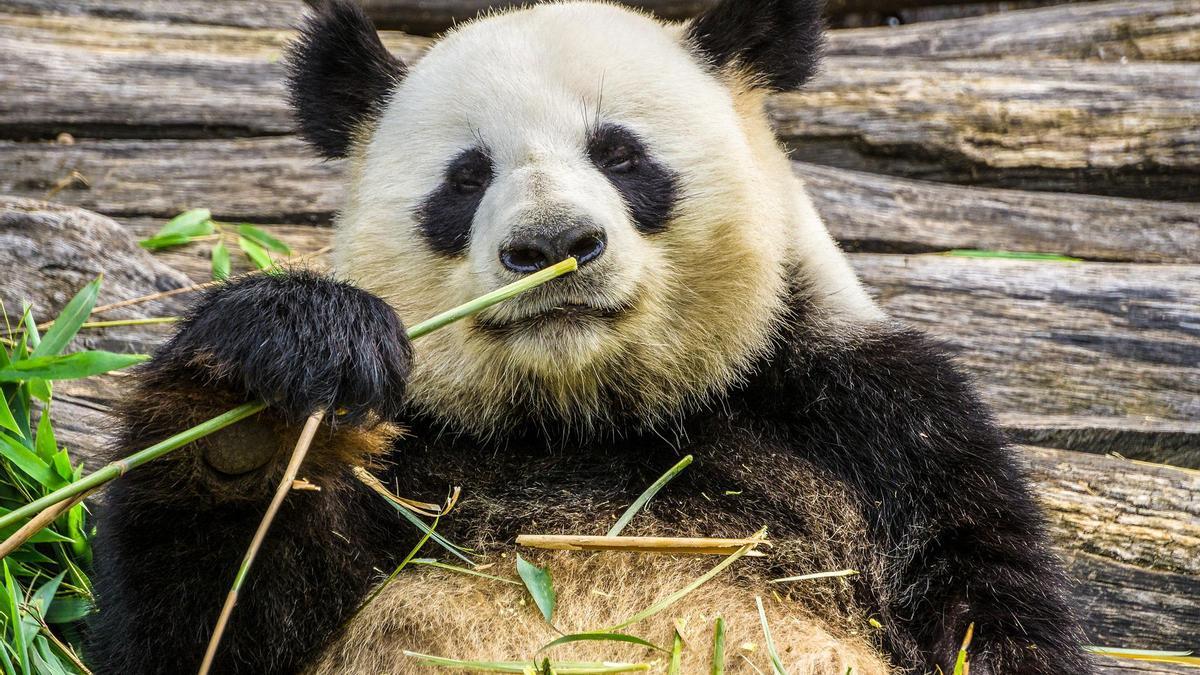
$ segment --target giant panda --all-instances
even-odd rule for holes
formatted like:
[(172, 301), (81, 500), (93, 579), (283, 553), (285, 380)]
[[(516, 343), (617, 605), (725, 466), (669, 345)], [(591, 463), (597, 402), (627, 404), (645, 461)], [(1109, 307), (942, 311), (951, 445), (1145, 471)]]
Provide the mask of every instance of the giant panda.
[[(758, 597), (787, 673), (949, 673), (970, 625), (972, 675), (1066, 675), (1090, 671), (1028, 481), (969, 381), (940, 344), (883, 312), (866, 293), (825, 228), (770, 129), (763, 105), (768, 93), (797, 89), (813, 74), (822, 42), (818, 0), (723, 0), (691, 22), (675, 25), (602, 1), (546, 3), (484, 17), (451, 30), (412, 67), (391, 56), (354, 2), (319, 2), (289, 57), (291, 98), (302, 134), (324, 157), (348, 160), (348, 194), (337, 222), (335, 277), (300, 271), (235, 280), (208, 293), (139, 375), (121, 408), (118, 458), (247, 400), (265, 399), (268, 411), (124, 477), (110, 487), (100, 511), (89, 656), (98, 674), (182, 673), (196, 670), (239, 562), (309, 412), (330, 411), (301, 474), (321, 489), (288, 496), (246, 583), (217, 656), (216, 673), (421, 673), (435, 670), (405, 651), (476, 661), (623, 661), (667, 669), (665, 656), (635, 644), (583, 641), (538, 651), (555, 637), (610, 626), (691, 583), (716, 560), (636, 553), (522, 552), (552, 574), (559, 600), (551, 628), (518, 586), (431, 566), (410, 566), (384, 587), (379, 582), (417, 542), (420, 533), (351, 473), (362, 464), (397, 494), (434, 503), (461, 485), (458, 507), (438, 522), (438, 533), (473, 552), (491, 575), (513, 578), (517, 534), (601, 534), (646, 487), (687, 453), (696, 460), (648, 504), (625, 535), (744, 537), (766, 526), (771, 544), (628, 632), (662, 645), (683, 638), (682, 673), (707, 672), (715, 618), (727, 624), (727, 672), (770, 672)], [(411, 345), (402, 328), (572, 255), (578, 271)], [(778, 577), (847, 569), (859, 575), (774, 585)]]

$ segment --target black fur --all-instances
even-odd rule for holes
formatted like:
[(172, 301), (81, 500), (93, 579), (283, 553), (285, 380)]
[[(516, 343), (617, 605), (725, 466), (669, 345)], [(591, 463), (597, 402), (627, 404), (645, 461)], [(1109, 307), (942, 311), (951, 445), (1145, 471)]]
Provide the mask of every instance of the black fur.
[(678, 197), (678, 177), (674, 172), (654, 159), (637, 136), (625, 127), (613, 124), (605, 124), (592, 131), (588, 147), (589, 157), (619, 192), (639, 230), (646, 233), (660, 232), (666, 228)]
[(287, 54), (289, 100), (295, 112), (301, 135), (327, 158), (341, 158), (348, 154), (356, 134), (373, 122), (381, 112), (394, 88), (406, 73), (405, 65), (390, 54), (379, 39), (376, 29), (358, 4), (349, 0), (319, 0), (314, 7), (314, 13), (301, 28), (301, 33)]
[[(456, 542), (483, 550), (508, 543), (534, 521), (541, 532), (600, 533), (595, 514), (616, 514), (684, 452), (698, 460), (659, 495), (629, 533), (741, 537), (766, 523), (775, 543), (770, 558), (746, 563), (742, 572), (760, 578), (823, 569), (858, 568), (849, 593), (808, 606), (820, 616), (851, 606), (879, 619), (884, 629), (872, 633), (895, 662), (915, 673), (949, 671), (969, 622), (976, 624), (971, 672), (986, 674), (1070, 675), (1090, 672), (1075, 622), (1065, 602), (1063, 574), (1048, 549), (1041, 517), (1014, 458), (967, 381), (943, 349), (916, 331), (884, 328), (851, 345), (834, 345), (806, 330), (804, 300), (798, 299), (773, 354), (763, 359), (748, 382), (682, 422), (677, 445), (652, 432), (605, 431), (564, 451), (559, 431), (545, 418), (496, 441), (443, 435), (439, 424), (411, 413), (404, 419), (409, 432), (394, 448), (395, 469), (381, 477), (407, 497), (439, 499), (448, 484), (465, 486), (464, 500), (438, 530)], [(96, 672), (132, 674), (192, 669), (260, 506), (213, 493), (181, 492), (157, 464), (116, 484), (100, 520), (96, 557), (104, 566), (95, 583), (102, 610), (97, 621)], [(288, 673), (329, 639), (367, 591), (363, 580), (408, 550), (416, 535), (410, 526), (381, 510), (382, 500), (339, 485), (336, 464), (308, 468), (326, 489), (310, 501), (289, 501), (253, 573), (222, 652), (224, 673)], [(157, 436), (135, 433), (124, 438), (128, 451)], [(159, 358), (151, 366), (147, 378), (174, 362)], [(328, 298), (315, 294), (303, 305), (321, 307)], [(184, 335), (174, 343), (204, 342)], [(181, 330), (201, 330), (194, 321)]]
[(199, 301), (177, 334), (158, 351), (147, 370), (190, 379), (194, 383), (229, 391), (245, 398), (266, 400), (290, 422), (301, 422), (316, 410), (338, 410), (338, 421), (353, 424), (367, 419), (372, 413), (384, 419), (398, 418), (412, 356), (411, 344), (394, 310), (379, 298), (350, 285), (307, 272), (253, 276), (215, 288)]
[(796, 90), (808, 81), (816, 72), (823, 46), (822, 0), (723, 0), (689, 24), (688, 36), (707, 61), (719, 69), (735, 64), (756, 74), (767, 88), (779, 91)]
[(473, 148), (463, 152), (450, 163), (446, 170), (444, 182), (425, 199), (418, 209), (416, 218), (425, 239), (432, 249), (441, 254), (453, 256), (463, 254), (469, 245), (471, 228), (475, 214), (493, 177), (493, 166), (487, 151), (481, 148)]

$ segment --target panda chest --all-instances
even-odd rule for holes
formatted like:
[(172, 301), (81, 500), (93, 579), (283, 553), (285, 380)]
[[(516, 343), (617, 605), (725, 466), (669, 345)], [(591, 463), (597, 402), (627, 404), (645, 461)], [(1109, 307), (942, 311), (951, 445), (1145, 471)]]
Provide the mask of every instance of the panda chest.
[(545, 552), (524, 550), (520, 555), (549, 571), (556, 597), (552, 619), (548, 623), (516, 573), (516, 550), (507, 550), (487, 556), (491, 564), (480, 571), (488, 577), (422, 564), (407, 567), (356, 615), (309, 669), (314, 673), (422, 673), (439, 672), (417, 654), (464, 661), (540, 663), (545, 657), (554, 662), (597, 662), (647, 664), (652, 672), (667, 672), (671, 654), (639, 645), (613, 641), (579, 641), (544, 649), (563, 634), (616, 631), (637, 636), (669, 651), (679, 631), (683, 673), (710, 672), (716, 621), (721, 616), (725, 625), (725, 670), (732, 673), (771, 670), (756, 599), (761, 597), (775, 644), (790, 673), (844, 675), (850, 667), (856, 674), (888, 672), (862, 635), (837, 634), (818, 617), (772, 594), (767, 586), (732, 568), (669, 603), (664, 601), (693, 583), (722, 559), (634, 553)]

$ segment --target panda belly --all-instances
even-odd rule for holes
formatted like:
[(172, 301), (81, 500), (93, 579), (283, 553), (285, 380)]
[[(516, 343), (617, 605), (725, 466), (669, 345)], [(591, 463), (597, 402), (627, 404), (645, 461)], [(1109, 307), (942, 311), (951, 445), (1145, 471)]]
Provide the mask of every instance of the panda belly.
[[(561, 635), (545, 623), (523, 587), (432, 567), (412, 566), (405, 570), (345, 627), (308, 669), (313, 675), (431, 673), (437, 670), (403, 654), (405, 650), (462, 660), (483, 661), (530, 661), (548, 657), (555, 661), (615, 661), (652, 664), (651, 672), (666, 673), (671, 659), (667, 654), (634, 645), (612, 642), (578, 642), (539, 652), (542, 647)], [(684, 640), (682, 673), (709, 673), (715, 621), (718, 614), (726, 621), (726, 673), (772, 672), (754, 596), (763, 596), (774, 641), (788, 673), (799, 675), (870, 675), (890, 672), (885, 663), (863, 636), (836, 636), (813, 617), (776, 599), (770, 589), (740, 585), (727, 571), (658, 614), (624, 630), (669, 649), (677, 625)], [(554, 623), (564, 633), (586, 632), (617, 624), (696, 579), (715, 563), (717, 559), (633, 554), (556, 552), (533, 556), (539, 565), (549, 565), (558, 597)], [(513, 568), (513, 553), (496, 557), (493, 571)]]

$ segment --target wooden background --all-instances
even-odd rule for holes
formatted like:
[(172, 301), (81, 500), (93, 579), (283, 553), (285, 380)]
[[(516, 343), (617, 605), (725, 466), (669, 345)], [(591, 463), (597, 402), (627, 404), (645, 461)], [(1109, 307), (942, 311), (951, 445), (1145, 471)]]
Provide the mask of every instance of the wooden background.
[[(927, 0), (832, 0), (833, 26), (865, 26), (834, 30), (824, 73), (803, 93), (775, 96), (769, 103), (772, 118), (829, 226), (886, 309), (954, 344), (1030, 463), (1062, 554), (1079, 581), (1075, 596), (1094, 644), (1157, 649), (1200, 649), (1200, 323), (1200, 0), (962, 3)], [(107, 276), (101, 303), (208, 280), (207, 244), (148, 255), (135, 244), (184, 208), (209, 207), (219, 219), (260, 223), (304, 253), (328, 244), (330, 220), (340, 201), (342, 164), (321, 162), (296, 139), (282, 96), (280, 53), (304, 7), (301, 0), (0, 0), (0, 269), (6, 270), (0, 296), (9, 311), (31, 297), (45, 317), (100, 271)], [(107, 405), (124, 385), (116, 376), (63, 387), (54, 415), (72, 449), (86, 459), (101, 443)], [(441, 29), (455, 12), (473, 12), (481, 0), (363, 0), (382, 23), (425, 33)], [(88, 334), (93, 346), (145, 352), (164, 329), (128, 328)], [(1032, 251), (1079, 257), (1081, 262), (1021, 261), (941, 255), (952, 249)], [(112, 318), (176, 314), (187, 304), (183, 297), (109, 314)], [(389, 31), (384, 41), (403, 58), (418, 58), (428, 39)], [(686, 16), (709, 0), (643, 0), (673, 16)], [(1111, 672), (1183, 672), (1180, 667), (1110, 663)]]

